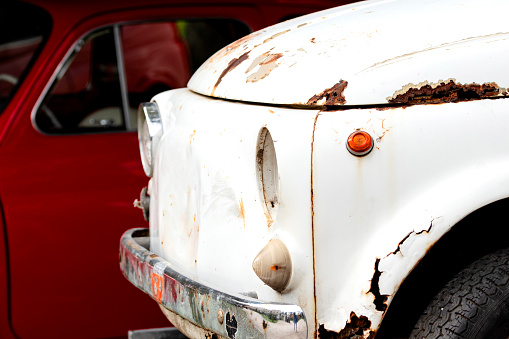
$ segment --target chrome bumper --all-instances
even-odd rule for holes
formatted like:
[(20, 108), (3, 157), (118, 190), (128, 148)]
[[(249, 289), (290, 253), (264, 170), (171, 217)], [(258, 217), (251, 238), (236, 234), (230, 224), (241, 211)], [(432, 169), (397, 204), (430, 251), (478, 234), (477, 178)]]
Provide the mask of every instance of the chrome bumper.
[(180, 316), (189, 324), (226, 338), (285, 338), (306, 339), (308, 331), (306, 318), (302, 309), (296, 305), (261, 301), (253, 298), (225, 293), (189, 278), (177, 270), (172, 264), (148, 250), (148, 229), (133, 229), (125, 232), (121, 238), (120, 247), (120, 268), (124, 275), (130, 282), (149, 295), (165, 309)]

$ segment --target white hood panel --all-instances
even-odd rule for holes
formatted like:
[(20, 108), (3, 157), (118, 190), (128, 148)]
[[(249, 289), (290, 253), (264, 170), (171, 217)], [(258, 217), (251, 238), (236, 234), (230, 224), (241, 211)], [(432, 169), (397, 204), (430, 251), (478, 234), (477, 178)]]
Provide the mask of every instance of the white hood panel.
[(304, 16), (254, 33), (222, 49), (201, 66), (191, 79), (188, 85), (193, 91), (209, 96), (228, 99), (273, 104), (298, 105), (372, 105), (391, 103), (420, 103), (421, 97), (430, 97), (426, 91), (438, 92), (438, 102), (448, 102), (451, 89), (470, 93), (468, 99), (504, 95), (509, 84), (509, 68), (504, 66), (509, 54), (509, 27), (505, 14), (509, 12), (509, 2), (502, 0), (377, 0), (356, 3)]

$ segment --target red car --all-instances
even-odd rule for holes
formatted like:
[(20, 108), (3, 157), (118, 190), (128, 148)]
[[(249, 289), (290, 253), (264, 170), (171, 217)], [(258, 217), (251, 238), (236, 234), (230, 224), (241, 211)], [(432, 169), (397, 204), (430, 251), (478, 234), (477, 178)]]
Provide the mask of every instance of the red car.
[(129, 329), (169, 326), (157, 305), (138, 292), (118, 271), (118, 240), (125, 228), (140, 226), (142, 215), (133, 206), (133, 199), (147, 181), (140, 162), (134, 114), (139, 103), (166, 89), (185, 86), (191, 73), (216, 50), (250, 32), (292, 17), (341, 4), (347, 1), (281, 0), (172, 1), (156, 0), (73, 2), (33, 0), (26, 2), (7, 2), (0, 5), (0, 223), (0, 338), (98, 338), (125, 337)]

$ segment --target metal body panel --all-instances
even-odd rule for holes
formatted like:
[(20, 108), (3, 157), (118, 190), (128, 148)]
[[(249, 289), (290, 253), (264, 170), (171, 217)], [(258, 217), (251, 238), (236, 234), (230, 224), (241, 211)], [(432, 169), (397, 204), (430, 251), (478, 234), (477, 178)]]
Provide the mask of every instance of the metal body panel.
[(442, 1), (394, 0), (381, 0), (361, 2), (316, 13), (264, 29), (234, 43), (215, 54), (194, 75), (187, 86), (201, 94), (223, 98), (261, 103), (317, 105), (313, 98), (331, 90), (341, 82), (345, 85), (337, 94), (344, 99), (334, 104), (347, 105), (386, 104), (412, 87), (417, 88), (429, 84), (433, 87), (442, 82), (452, 80), (459, 85), (494, 83), (501, 89), (496, 95), (507, 95), (505, 90), (509, 85), (509, 71), (503, 67), (491, 67), (495, 64), (502, 65), (509, 50), (506, 40), (509, 35), (505, 17), (509, 4), (502, 0), (492, 0), (485, 2), (460, 0)]
[[(234, 293), (256, 293), (260, 299), (298, 304), (309, 314), (314, 314), (311, 186), (310, 175), (312, 135), (317, 111), (245, 105), (216, 100), (197, 95), (187, 90), (176, 90), (158, 95), (154, 99), (160, 108), (165, 132), (159, 144), (155, 165), (154, 176), (149, 187), (151, 198), (150, 214), (151, 250), (175, 265), (227, 291)], [(253, 260), (259, 251), (274, 237), (281, 239), (289, 249), (294, 267), (292, 279), (283, 295), (264, 285), (251, 268)], [(272, 136), (277, 154), (280, 184), (278, 213), (274, 220), (267, 216), (256, 173), (257, 145), (258, 136), (262, 128), (267, 128)], [(308, 319), (310, 331), (314, 328), (312, 317)]]
[[(264, 300), (300, 304), (308, 318), (310, 338), (315, 336), (314, 330), (342, 332), (354, 316), (368, 320), (370, 325), (363, 330), (366, 337), (375, 332), (401, 283), (437, 240), (462, 218), (478, 208), (509, 195), (509, 157), (504, 151), (509, 139), (504, 131), (509, 122), (505, 109), (508, 99), (490, 100), (382, 109), (360, 109), (329, 111), (302, 110), (251, 105), (217, 100), (200, 96), (183, 89), (160, 94), (154, 98), (160, 108), (165, 131), (158, 150), (155, 173), (149, 187), (151, 195), (151, 249), (180, 269), (188, 271), (195, 277), (232, 293), (253, 293)], [(263, 212), (259, 188), (256, 184), (256, 137), (265, 126), (274, 137), (281, 184), (278, 217), (272, 225)], [(289, 246), (296, 268), (288, 289), (280, 294), (263, 285), (251, 270), (251, 262), (257, 253), (273, 237), (280, 238)], [(375, 141), (375, 148), (366, 157), (356, 157), (349, 153), (345, 144), (348, 135), (358, 129), (369, 132)], [(312, 322), (315, 303), (317, 324)]]
[[(509, 156), (506, 146), (509, 142), (509, 137), (505, 131), (509, 123), (507, 112), (507, 99), (436, 105), (423, 105), (385, 110), (367, 109), (321, 112), (317, 120), (313, 158), (314, 226), (317, 322), (327, 330), (338, 332), (350, 321), (351, 311), (372, 321), (370, 330), (376, 331), (388, 306), (403, 280), (439, 238), (466, 215), (487, 204), (509, 196)], [(374, 150), (365, 157), (352, 157), (345, 148), (346, 137), (356, 129), (361, 129), (370, 133), (375, 140)]]

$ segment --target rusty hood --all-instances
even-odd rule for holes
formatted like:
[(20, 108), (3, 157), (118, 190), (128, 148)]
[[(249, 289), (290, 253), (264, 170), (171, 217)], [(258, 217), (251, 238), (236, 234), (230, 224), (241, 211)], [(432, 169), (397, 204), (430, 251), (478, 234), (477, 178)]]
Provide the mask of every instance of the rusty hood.
[(197, 93), (218, 98), (272, 104), (297, 105), (374, 105), (392, 103), (416, 103), (425, 102), (432, 92), (446, 92), (446, 98), (459, 96), (448, 92), (469, 90), (468, 100), (485, 97), (507, 95), (505, 88), (509, 86), (509, 68), (504, 66), (509, 52), (509, 27), (505, 16), (509, 9), (509, 2), (502, 0), (447, 0), (433, 1), (411, 0), (376, 0), (355, 3), (297, 18), (253, 33), (220, 50), (201, 66), (189, 81), (188, 87)]

